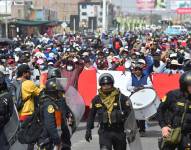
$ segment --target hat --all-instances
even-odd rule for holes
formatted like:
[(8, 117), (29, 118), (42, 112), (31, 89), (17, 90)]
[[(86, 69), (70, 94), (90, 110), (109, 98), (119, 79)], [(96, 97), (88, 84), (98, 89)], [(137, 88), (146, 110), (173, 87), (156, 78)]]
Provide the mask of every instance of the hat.
[(16, 47), (14, 51), (16, 52), (20, 52), (21, 50), (21, 48), (17, 47), (17, 49)]
[(144, 68), (139, 64), (135, 63), (133, 67), (133, 69), (138, 69), (142, 70)]
[(81, 55), (85, 56), (89, 56), (89, 53), (87, 52), (85, 52)]
[(49, 57), (54, 58), (55, 54), (51, 52), (50, 54), (49, 52)]
[(145, 64), (146, 64), (145, 60), (144, 59), (140, 59), (139, 58), (138, 63)]
[(116, 63), (114, 62), (120, 62), (120, 59), (117, 57), (113, 57), (112, 62)]
[(177, 60), (173, 60), (169, 63), (172, 65), (181, 65), (183, 64), (179, 64)]
[(53, 62), (49, 62), (48, 65), (53, 65), (54, 63)]
[(134, 54), (139, 56), (141, 54), (138, 52), (134, 52), (136, 53)]
[(169, 58), (170, 56), (170, 58), (177, 57), (177, 53), (171, 53), (173, 54), (170, 54)]
[(37, 65), (38, 64), (40, 65), (44, 63), (44, 60), (42, 59), (38, 59), (37, 61)]

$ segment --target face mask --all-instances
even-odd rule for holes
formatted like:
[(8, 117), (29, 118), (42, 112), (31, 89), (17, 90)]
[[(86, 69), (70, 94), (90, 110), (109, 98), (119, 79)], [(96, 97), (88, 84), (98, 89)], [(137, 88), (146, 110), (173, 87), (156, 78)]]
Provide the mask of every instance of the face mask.
[(75, 68), (73, 66), (69, 65), (67, 65), (66, 68), (67, 71), (71, 71)]
[(158, 60), (154, 60), (154, 67), (159, 67), (160, 65), (160, 61)]
[(45, 68), (45, 65), (40, 65), (39, 69), (42, 70), (46, 69)]

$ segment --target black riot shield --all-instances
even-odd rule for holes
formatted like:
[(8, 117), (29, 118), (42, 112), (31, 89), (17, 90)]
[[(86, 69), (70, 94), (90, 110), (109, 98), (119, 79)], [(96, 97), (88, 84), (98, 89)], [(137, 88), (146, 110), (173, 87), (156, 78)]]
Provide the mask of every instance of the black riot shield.
[(67, 80), (69, 79), (63, 78), (56, 78), (56, 82), (58, 89), (64, 89), (65, 93), (65, 98), (66, 102), (70, 109), (70, 111), (72, 114), (72, 121), (73, 119), (72, 125), (68, 126), (68, 127), (70, 131), (72, 136), (72, 133), (74, 133), (82, 118), (85, 111), (85, 105), (84, 101), (82, 97), (78, 92), (73, 86), (69, 86), (66, 90)]
[(127, 147), (131, 150), (142, 150), (142, 146), (140, 138), (139, 132), (136, 121), (135, 116), (133, 109), (132, 110), (129, 115), (126, 121), (124, 126), (127, 137), (128, 144)]
[(14, 139), (17, 132), (19, 128), (19, 124), (20, 124), (18, 115), (17, 110), (15, 104), (14, 107), (12, 115), (9, 121), (5, 126), (4, 128), (4, 132), (6, 136), (8, 141), (10, 144), (11, 146), (15, 141), (15, 139)]
[(22, 144), (21, 145), (17, 139), (17, 132), (19, 129), (20, 124), (17, 110), (15, 104), (14, 107), (12, 115), (9, 121), (5, 126), (4, 128), (4, 132), (8, 141), (10, 145), (10, 150), (27, 150), (27, 145)]
[(28, 149), (28, 145), (27, 144), (23, 144), (19, 143), (18, 139), (13, 145), (12, 144), (10, 150), (27, 150)]

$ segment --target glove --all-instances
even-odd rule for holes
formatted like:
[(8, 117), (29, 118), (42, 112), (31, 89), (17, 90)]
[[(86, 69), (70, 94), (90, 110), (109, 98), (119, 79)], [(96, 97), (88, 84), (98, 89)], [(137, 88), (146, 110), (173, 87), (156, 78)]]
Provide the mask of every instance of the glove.
[(85, 136), (86, 141), (89, 142), (90, 142), (91, 139), (92, 141), (92, 137), (91, 130), (87, 130)]
[(53, 150), (61, 150), (61, 145), (55, 145)]

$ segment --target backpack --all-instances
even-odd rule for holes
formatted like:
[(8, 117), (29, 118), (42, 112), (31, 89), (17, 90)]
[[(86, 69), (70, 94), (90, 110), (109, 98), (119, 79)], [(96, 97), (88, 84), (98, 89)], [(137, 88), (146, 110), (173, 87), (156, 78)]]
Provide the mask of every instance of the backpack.
[(17, 109), (19, 111), (23, 108), (24, 104), (24, 102), (22, 98), (22, 81), (20, 80), (15, 80), (13, 81), (14, 89), (13, 93), (14, 97), (14, 101)]
[(39, 109), (38, 107), (35, 112), (22, 123), (19, 131), (18, 132), (18, 141), (22, 144), (30, 144), (35, 143), (37, 142), (39, 138), (42, 133), (43, 129), (43, 120), (41, 114), (41, 108), (39, 105)]

